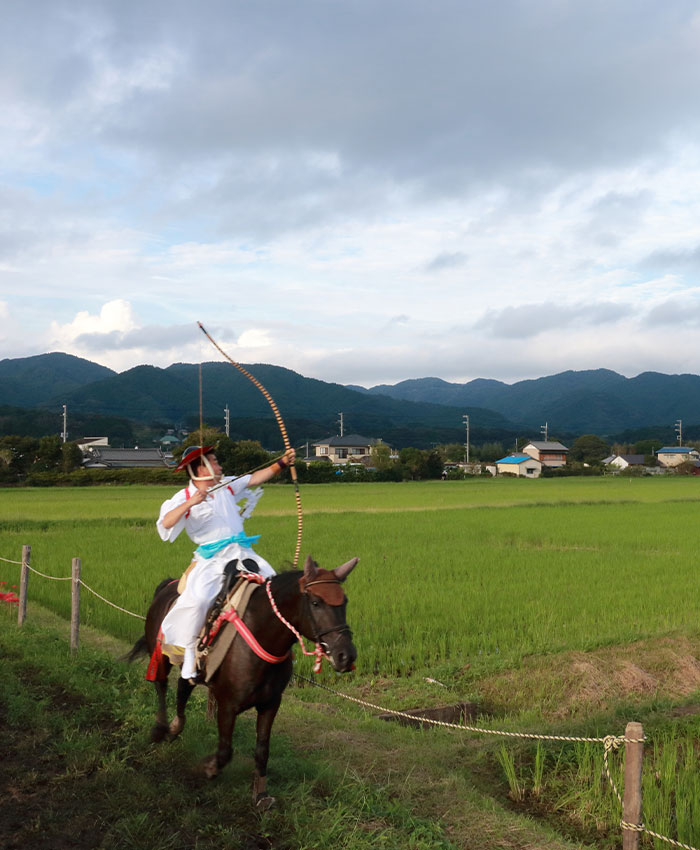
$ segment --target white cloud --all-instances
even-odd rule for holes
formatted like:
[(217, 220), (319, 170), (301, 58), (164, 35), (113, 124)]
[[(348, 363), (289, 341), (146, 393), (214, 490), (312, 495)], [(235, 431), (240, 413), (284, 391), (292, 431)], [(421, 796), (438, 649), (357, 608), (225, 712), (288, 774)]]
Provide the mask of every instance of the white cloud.
[(623, 0), (612, 7), (583, 2), (509, 5), (509, 13), (477, 0), (446, 0), (439, 15), (419, 0), (327, 4), (322, 15), (315, 0), (274, 0), (261, 4), (212, 0), (205, 16), (184, 0), (97, 4), (84, 0), (58, 1), (36, 16), (30, 4), (10, 4), (0, 32), (0, 92), (4, 105), (0, 138), (0, 284), (5, 314), (0, 358), (60, 348), (120, 369), (146, 362), (158, 364), (218, 357), (204, 346), (195, 320), (214, 327), (235, 360), (275, 362), (324, 379), (365, 384), (433, 373), (442, 377), (526, 377), (569, 368), (609, 367), (625, 372), (689, 363), (677, 340), (689, 344), (700, 282), (700, 149), (698, 145), (699, 15), (683, 0)]
[(76, 340), (85, 335), (119, 333), (124, 333), (134, 329), (137, 325), (131, 304), (123, 299), (116, 299), (103, 305), (98, 315), (92, 315), (87, 311), (80, 311), (71, 322), (61, 325), (53, 320), (50, 327), (51, 343), (58, 346), (72, 346)]

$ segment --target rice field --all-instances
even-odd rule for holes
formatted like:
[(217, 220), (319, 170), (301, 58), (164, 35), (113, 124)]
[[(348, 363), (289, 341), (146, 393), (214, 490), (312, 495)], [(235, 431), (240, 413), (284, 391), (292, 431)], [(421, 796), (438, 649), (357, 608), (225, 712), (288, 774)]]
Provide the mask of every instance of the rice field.
[[(304, 527), (302, 554), (311, 553), (321, 565), (330, 568), (356, 555), (362, 560), (348, 581), (348, 621), (354, 630), (360, 677), (406, 679), (439, 673), (444, 680), (468, 666), (482, 674), (517, 665), (526, 655), (590, 649), (679, 632), (697, 633), (700, 616), (700, 581), (696, 537), (700, 491), (698, 478), (612, 478), (523, 481), (508, 479), (388, 484), (319, 485), (303, 487)], [(22, 543), (32, 544), (32, 567), (54, 576), (69, 576), (72, 557), (82, 558), (83, 580), (102, 595), (130, 611), (144, 614), (156, 584), (166, 576), (177, 576), (188, 563), (192, 546), (184, 535), (173, 545), (160, 542), (154, 524), (160, 504), (175, 488), (129, 486), (86, 489), (0, 489), (0, 557), (19, 561)], [(619, 810), (600, 781), (602, 748), (586, 744), (570, 746), (505, 747), (497, 754), (513, 796), (580, 819), (581, 824), (596, 823), (614, 846)], [(693, 717), (655, 729), (645, 760), (645, 820), (658, 831), (685, 841), (700, 841), (700, 813), (697, 762), (700, 720)], [(275, 566), (282, 567), (294, 553), (297, 523), (291, 487), (270, 485), (245, 530), (263, 535), (255, 548)], [(82, 590), (81, 621), (129, 642), (141, 635), (142, 622), (108, 606)], [(29, 598), (68, 618), (70, 610), (70, 584), (30, 575)], [(0, 561), (0, 581), (16, 582), (20, 568)], [(591, 727), (592, 734), (611, 732)]]
[[(476, 661), (499, 666), (528, 654), (590, 648), (695, 627), (700, 615), (700, 587), (694, 530), (700, 499), (700, 481), (691, 477), (642, 479), (486, 480), (392, 484), (320, 485), (303, 487), (304, 523), (302, 554), (311, 553), (321, 565), (330, 568), (356, 555), (362, 560), (348, 583), (349, 617), (359, 649), (358, 672), (406, 676), (438, 664), (459, 666)], [(170, 487), (121, 487), (0, 490), (0, 557), (19, 561), (22, 543), (32, 545), (32, 567), (54, 576), (69, 576), (72, 557), (81, 557), (84, 581), (102, 595), (133, 613), (144, 613), (156, 584), (165, 576), (177, 576), (188, 562), (192, 546), (184, 534), (173, 544), (161, 543), (153, 526), (161, 501), (171, 493)], [(296, 537), (296, 518), (291, 487), (269, 486), (245, 530), (263, 534), (256, 548), (275, 567), (284, 567), (293, 555)], [(83, 592), (81, 620), (130, 641), (139, 635), (142, 624)], [(30, 576), (30, 598), (68, 617), (70, 602), (69, 584)], [(0, 580), (17, 577), (18, 568), (0, 562)]]

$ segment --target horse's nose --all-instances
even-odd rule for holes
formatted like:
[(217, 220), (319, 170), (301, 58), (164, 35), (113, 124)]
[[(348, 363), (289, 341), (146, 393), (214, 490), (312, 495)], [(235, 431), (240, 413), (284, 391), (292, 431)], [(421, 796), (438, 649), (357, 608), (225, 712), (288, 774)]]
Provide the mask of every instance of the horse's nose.
[(347, 672), (353, 669), (353, 663), (356, 658), (356, 651), (352, 643), (348, 649), (340, 649), (334, 656), (335, 667), (338, 672)]

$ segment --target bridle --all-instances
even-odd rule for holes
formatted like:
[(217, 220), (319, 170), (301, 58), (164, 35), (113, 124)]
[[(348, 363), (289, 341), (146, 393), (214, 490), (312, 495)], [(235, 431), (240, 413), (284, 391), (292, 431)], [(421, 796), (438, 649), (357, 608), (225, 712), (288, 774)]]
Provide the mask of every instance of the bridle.
[(302, 635), (281, 613), (278, 608), (271, 591), (271, 579), (266, 579), (263, 583), (273, 611), (281, 622), (294, 634), (298, 641), (304, 655), (315, 657), (313, 672), (320, 673), (322, 660), (329, 657), (330, 649), (326, 641), (320, 640), (325, 636), (334, 632), (352, 634), (349, 626), (345, 623), (320, 632), (312, 612), (312, 604), (306, 589), (309, 585), (323, 583), (338, 584), (342, 583), (337, 579), (321, 579), (305, 583), (302, 593), (306, 598), (307, 610), (314, 634), (315, 650), (312, 652), (307, 650)]
[(302, 592), (306, 599), (307, 612), (312, 626), (314, 641), (322, 647), (327, 655), (330, 650), (327, 643), (321, 640), (324, 636), (334, 633), (346, 634), (352, 639), (352, 632), (349, 626), (345, 623), (320, 631), (313, 613), (313, 605), (310, 596), (314, 596), (317, 594), (309, 594), (306, 588), (318, 584), (333, 584), (340, 585), (341, 582), (337, 579), (319, 579), (309, 582), (305, 582), (303, 591)]

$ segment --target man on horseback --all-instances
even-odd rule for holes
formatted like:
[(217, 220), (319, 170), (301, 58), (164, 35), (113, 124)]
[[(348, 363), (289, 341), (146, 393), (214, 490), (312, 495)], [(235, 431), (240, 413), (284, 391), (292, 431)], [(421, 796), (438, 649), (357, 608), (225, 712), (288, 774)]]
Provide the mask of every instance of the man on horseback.
[(267, 467), (237, 478), (223, 476), (213, 446), (188, 447), (175, 471), (187, 469), (190, 479), (189, 484), (161, 506), (157, 529), (162, 540), (173, 542), (183, 529), (198, 548), (194, 551), (194, 559), (187, 572), (186, 585), (162, 624), (164, 646), (180, 647), (185, 651), (181, 677), (192, 685), (196, 676), (195, 647), (209, 607), (221, 588), (225, 567), (230, 561), (239, 560), (240, 569), (267, 577), (275, 575), (274, 569), (251, 548), (260, 536), (248, 537), (245, 533), (237, 502), (248, 487), (264, 484), (295, 461), (295, 449), (289, 449), (282, 458)]

